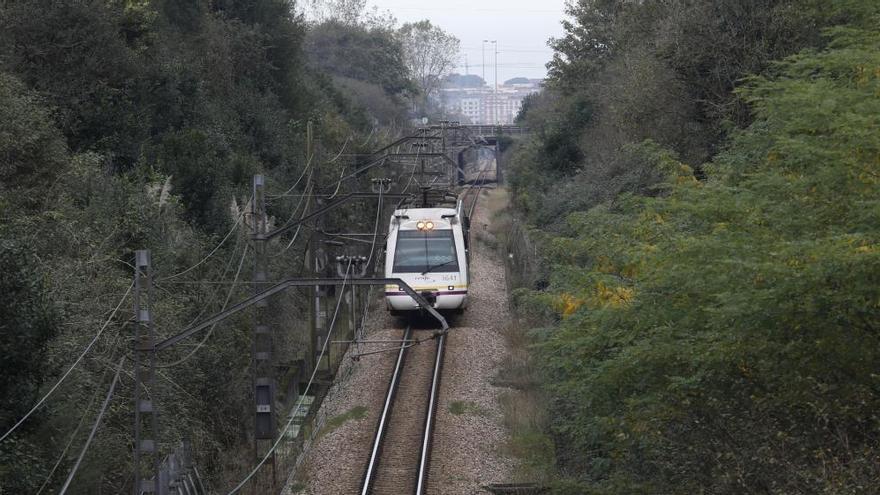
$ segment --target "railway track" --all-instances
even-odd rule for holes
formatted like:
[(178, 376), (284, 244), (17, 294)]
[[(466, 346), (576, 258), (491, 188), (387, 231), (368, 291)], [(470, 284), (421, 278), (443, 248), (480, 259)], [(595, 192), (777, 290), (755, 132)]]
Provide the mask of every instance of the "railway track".
[(396, 495), (411, 494), (422, 495), (425, 489), (430, 460), (431, 439), (441, 376), (445, 342), (445, 333), (429, 340), (414, 340), (412, 328), (408, 327), (405, 332), (389, 384), (360, 491), (361, 495)]

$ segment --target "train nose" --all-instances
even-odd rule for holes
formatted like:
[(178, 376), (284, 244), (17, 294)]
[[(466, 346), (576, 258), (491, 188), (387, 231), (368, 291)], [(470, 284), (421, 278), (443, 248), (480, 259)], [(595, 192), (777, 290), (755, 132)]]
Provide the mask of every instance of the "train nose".
[(419, 294), (432, 306), (436, 306), (437, 297), (436, 293), (429, 291), (423, 291)]

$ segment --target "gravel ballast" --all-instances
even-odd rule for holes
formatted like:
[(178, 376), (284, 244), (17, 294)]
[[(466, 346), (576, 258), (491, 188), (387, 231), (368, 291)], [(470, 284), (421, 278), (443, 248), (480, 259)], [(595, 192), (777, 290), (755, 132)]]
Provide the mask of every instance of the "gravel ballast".
[[(469, 287), (469, 307), (463, 315), (451, 321), (440, 391), (427, 492), (431, 494), (464, 494), (487, 493), (481, 486), (495, 482), (505, 482), (513, 478), (515, 461), (501, 453), (508, 436), (502, 424), (502, 412), (499, 399), (504, 390), (491, 384), (507, 354), (504, 331), (509, 320), (504, 268), (498, 254), (485, 240), (490, 238), (488, 200), (493, 191), (485, 190), (481, 195), (471, 223), (471, 275)], [(316, 495), (330, 495), (358, 493), (396, 352), (386, 352), (362, 357), (358, 360), (346, 358), (341, 366), (335, 382), (323, 403), (319, 416), (329, 419), (343, 415), (357, 407), (366, 407), (367, 414), (359, 419), (350, 419), (332, 430), (321, 433), (306, 455), (297, 477), (299, 492), (288, 486), (286, 492)], [(389, 316), (381, 304), (376, 304), (368, 322), (368, 340), (400, 340), (406, 322)], [(362, 351), (397, 347), (392, 343), (361, 346)], [(353, 346), (348, 352), (350, 357), (357, 351)]]

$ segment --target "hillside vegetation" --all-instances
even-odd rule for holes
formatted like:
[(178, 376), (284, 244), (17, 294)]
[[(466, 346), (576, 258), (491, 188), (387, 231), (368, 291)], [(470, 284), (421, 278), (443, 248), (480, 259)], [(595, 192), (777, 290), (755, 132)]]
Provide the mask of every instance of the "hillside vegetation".
[[(49, 389), (108, 321), (93, 349), (38, 411), (0, 445), (0, 493), (57, 492), (85, 441), (119, 357), (132, 350), (131, 299), (122, 297), (132, 282), (133, 250), (150, 248), (157, 281), (153, 308), (160, 339), (249, 295), (252, 258), (247, 252), (251, 218), (246, 214), (253, 174), (266, 173), (270, 216), (284, 223), (303, 203), (289, 193), (333, 191), (344, 164), (338, 154), (368, 151), (405, 122), (408, 97), (416, 94), (393, 26), (327, 19), (324, 25), (309, 24), (294, 14), (289, 0), (200, 1), (138, 0), (0, 1), (0, 352), (0, 430), (5, 434)], [(184, 439), (192, 439), (197, 464), (211, 490), (226, 490), (253, 466), (251, 353), (251, 318), (242, 315), (161, 355), (156, 390), (148, 391), (160, 406), (161, 452), (167, 453)], [(129, 362), (96, 438), (68, 493), (131, 493), (132, 383)], [(303, 296), (277, 297), (272, 324), (290, 330), (276, 346), (279, 365), (289, 367), (304, 356)], [(305, 232), (294, 245), (289, 237), (272, 246), (272, 277), (293, 276), (303, 267)], [(353, 208), (339, 210), (338, 221), (372, 220), (374, 214)], [(309, 121), (313, 128), (311, 172), (306, 175)]]
[(547, 92), (529, 101), (520, 118), (536, 135), (516, 149), (510, 178), (515, 206), (528, 225), (545, 270), (514, 294), (518, 311), (533, 326), (534, 356), (550, 401), (546, 431), (554, 445), (558, 493), (633, 494), (692, 493), (733, 494), (870, 494), (880, 485), (880, 167), (880, 9), (873, 1), (752, 0), (623, 2), (582, 0), (573, 2), (565, 36), (553, 43), (558, 53)]

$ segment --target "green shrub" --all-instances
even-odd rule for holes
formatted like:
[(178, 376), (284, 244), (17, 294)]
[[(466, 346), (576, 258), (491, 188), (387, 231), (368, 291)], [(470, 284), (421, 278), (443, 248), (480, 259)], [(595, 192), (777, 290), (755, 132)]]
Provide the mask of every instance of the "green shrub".
[(525, 308), (545, 308), (558, 322), (552, 330), (535, 334), (544, 339), (538, 351), (552, 397), (553, 432), (563, 473), (597, 493), (870, 493), (880, 480), (880, 425), (876, 418), (880, 395), (876, 363), (880, 361), (880, 193), (877, 170), (880, 140), (880, 32), (852, 27), (828, 31), (828, 49), (802, 52), (774, 65), (769, 76), (752, 78), (738, 92), (754, 109), (755, 123), (734, 135), (728, 147), (706, 168), (707, 180), (698, 182), (687, 168), (649, 143), (632, 151), (662, 176), (663, 197), (620, 196), (608, 204), (567, 215), (567, 227), (546, 246), (554, 265), (548, 290), (537, 293), (521, 290), (514, 299)]

